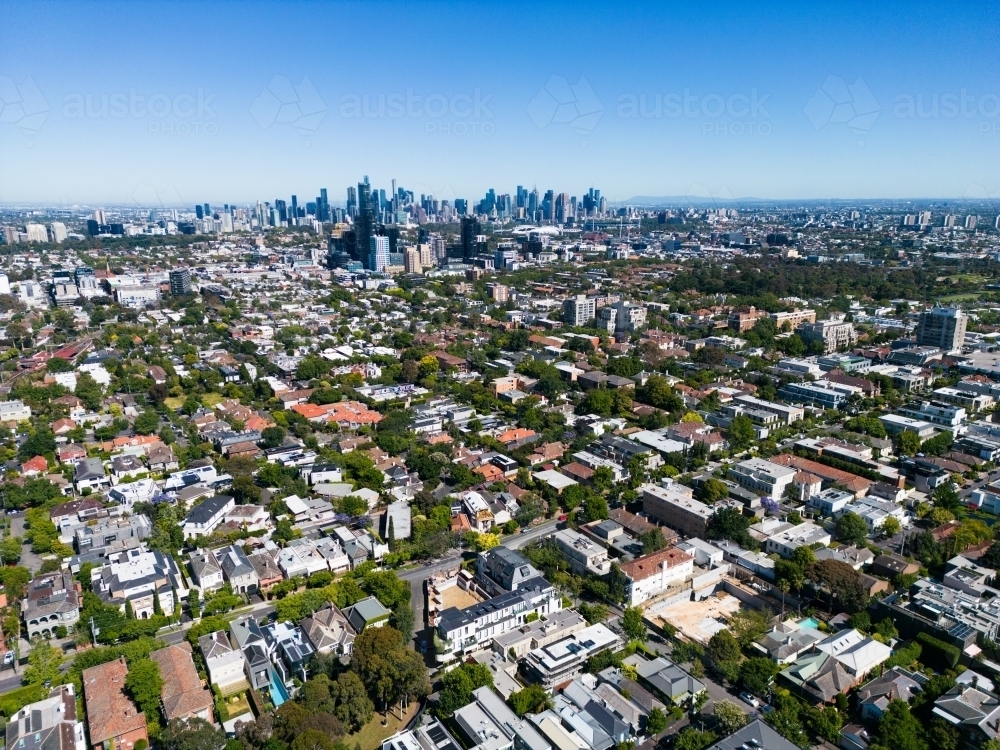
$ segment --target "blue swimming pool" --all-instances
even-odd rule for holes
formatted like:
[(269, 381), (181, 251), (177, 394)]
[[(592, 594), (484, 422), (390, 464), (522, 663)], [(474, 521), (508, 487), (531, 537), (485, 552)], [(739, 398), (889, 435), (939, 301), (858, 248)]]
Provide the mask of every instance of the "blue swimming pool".
[(272, 670), (269, 688), (271, 699), (275, 707), (279, 707), (288, 700), (289, 696), (287, 690), (284, 685)]
[(818, 628), (819, 623), (814, 617), (810, 617), (799, 621), (800, 627), (807, 628)]

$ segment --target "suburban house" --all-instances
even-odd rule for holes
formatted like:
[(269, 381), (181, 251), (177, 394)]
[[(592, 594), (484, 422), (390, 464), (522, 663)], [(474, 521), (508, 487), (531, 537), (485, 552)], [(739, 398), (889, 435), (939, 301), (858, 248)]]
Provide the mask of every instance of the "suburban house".
[(344, 613), (349, 623), (358, 634), (368, 627), (381, 627), (387, 623), (391, 613), (376, 597), (370, 596), (347, 608)]
[(233, 591), (239, 593), (256, 593), (259, 581), (256, 571), (241, 546), (235, 544), (215, 551), (216, 557), (221, 567), (226, 580), (230, 585)]
[(212, 693), (203, 687), (192, 658), (192, 647), (187, 641), (182, 642), (150, 653), (150, 658), (158, 664), (162, 681), (161, 704), (166, 720), (199, 718), (214, 724)]
[(240, 650), (233, 648), (225, 630), (216, 632), (199, 637), (199, 645), (208, 671), (211, 684), (215, 685), (225, 694), (247, 685), (244, 657)]
[(224, 582), (223, 573), (214, 552), (210, 549), (196, 550), (189, 553), (189, 564), (195, 584), (205, 593), (221, 588)]
[(185, 539), (191, 539), (201, 536), (210, 536), (222, 522), (225, 516), (235, 505), (235, 499), (230, 496), (218, 495), (209, 498), (193, 508), (184, 519), (181, 524)]
[(54, 687), (46, 698), (26, 705), (10, 717), (5, 727), (5, 746), (7, 750), (85, 750), (87, 746), (83, 723), (78, 721), (75, 691), (72, 683)]
[(246, 674), (252, 688), (259, 690), (266, 690), (270, 686), (272, 669), (271, 664), (272, 647), (256, 620), (251, 617), (244, 617), (230, 623), (231, 642), (241, 650), (244, 659)]
[(123, 656), (119, 659), (84, 670), (81, 679), (84, 691), (90, 743), (93, 750), (103, 750), (110, 747), (122, 750), (132, 750), (140, 739), (147, 747), (149, 742), (145, 714), (138, 711), (135, 705), (125, 692), (125, 680), (129, 669)]
[(314, 647), (317, 653), (324, 654), (335, 654), (341, 656), (350, 657), (356, 632), (344, 613), (334, 603), (329, 603), (324, 607), (301, 621), (300, 626)]
[(35, 577), (29, 584), (27, 596), (22, 605), (23, 615), (29, 640), (37, 635), (48, 637), (55, 634), (55, 628), (62, 626), (71, 632), (80, 618), (80, 605), (81, 597), (79, 585), (69, 570), (63, 570)]

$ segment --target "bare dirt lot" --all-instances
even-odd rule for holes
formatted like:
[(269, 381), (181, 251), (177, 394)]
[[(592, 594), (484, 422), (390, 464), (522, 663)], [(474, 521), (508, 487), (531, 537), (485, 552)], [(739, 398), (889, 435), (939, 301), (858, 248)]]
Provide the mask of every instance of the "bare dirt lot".
[(462, 589), (456, 585), (445, 590), (442, 595), (442, 602), (441, 609), (442, 611), (451, 607), (462, 609), (482, 601), (482, 599), (476, 595)]
[(714, 633), (726, 628), (724, 620), (740, 609), (740, 601), (731, 595), (724, 594), (720, 596), (711, 596), (699, 602), (682, 602), (666, 607), (659, 611), (647, 612), (647, 617), (654, 623), (662, 619), (678, 629), (680, 633), (688, 639), (705, 645)]

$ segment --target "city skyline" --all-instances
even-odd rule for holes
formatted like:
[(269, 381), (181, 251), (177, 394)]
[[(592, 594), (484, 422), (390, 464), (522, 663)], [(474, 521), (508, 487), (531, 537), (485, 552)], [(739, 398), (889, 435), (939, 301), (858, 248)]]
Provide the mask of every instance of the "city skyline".
[[(0, 14), (0, 74), (3, 86), (0, 134), (1, 204), (183, 205), (201, 201), (251, 203), (270, 194), (291, 194), (310, 184), (347, 185), (366, 172), (380, 185), (394, 177), (414, 191), (446, 199), (475, 196), (492, 186), (536, 185), (600, 185), (612, 204), (644, 196), (692, 197), (708, 200), (939, 199), (994, 198), (1000, 194), (996, 143), (1000, 135), (1000, 75), (980, 61), (991, 58), (996, 8), (947, 8), (936, 4), (818, 7), (806, 18), (790, 4), (755, 9), (726, 4), (694, 12), (639, 4), (625, 17), (604, 7), (555, 5), (496, 9), (438, 4), (382, 6), (377, 14), (364, 4), (290, 4), (274, 14), (269, 6), (177, 3), (158, 7), (153, 25), (146, 7), (100, 3), (86, 6), (6, 4)], [(379, 40), (370, 53), (329, 52), (328, 29), (348, 38)], [(919, 39), (943, 39), (955, 42), (924, 46)]]

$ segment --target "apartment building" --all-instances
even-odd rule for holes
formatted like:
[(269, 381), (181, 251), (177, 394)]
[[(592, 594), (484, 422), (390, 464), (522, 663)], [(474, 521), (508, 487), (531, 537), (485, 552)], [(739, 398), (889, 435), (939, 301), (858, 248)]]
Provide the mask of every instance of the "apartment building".
[(627, 580), (627, 600), (630, 606), (636, 606), (665, 592), (683, 583), (694, 571), (694, 556), (676, 548), (668, 548), (621, 564), (621, 569)]
[(728, 474), (730, 478), (742, 487), (762, 495), (766, 495), (776, 498), (781, 498), (786, 488), (791, 485), (797, 472), (795, 468), (785, 467), (760, 458), (752, 458), (733, 465), (729, 470)]
[(592, 541), (582, 534), (569, 528), (557, 531), (552, 537), (556, 544), (570, 563), (571, 569), (574, 573), (581, 575), (589, 574), (599, 576), (606, 575), (610, 570), (611, 563), (606, 549)]
[(650, 484), (644, 484), (639, 489), (643, 504), (643, 509), (647, 516), (687, 536), (705, 537), (708, 522), (715, 511), (715, 507), (709, 506), (694, 499), (693, 492), (690, 488), (672, 482), (666, 486)]

